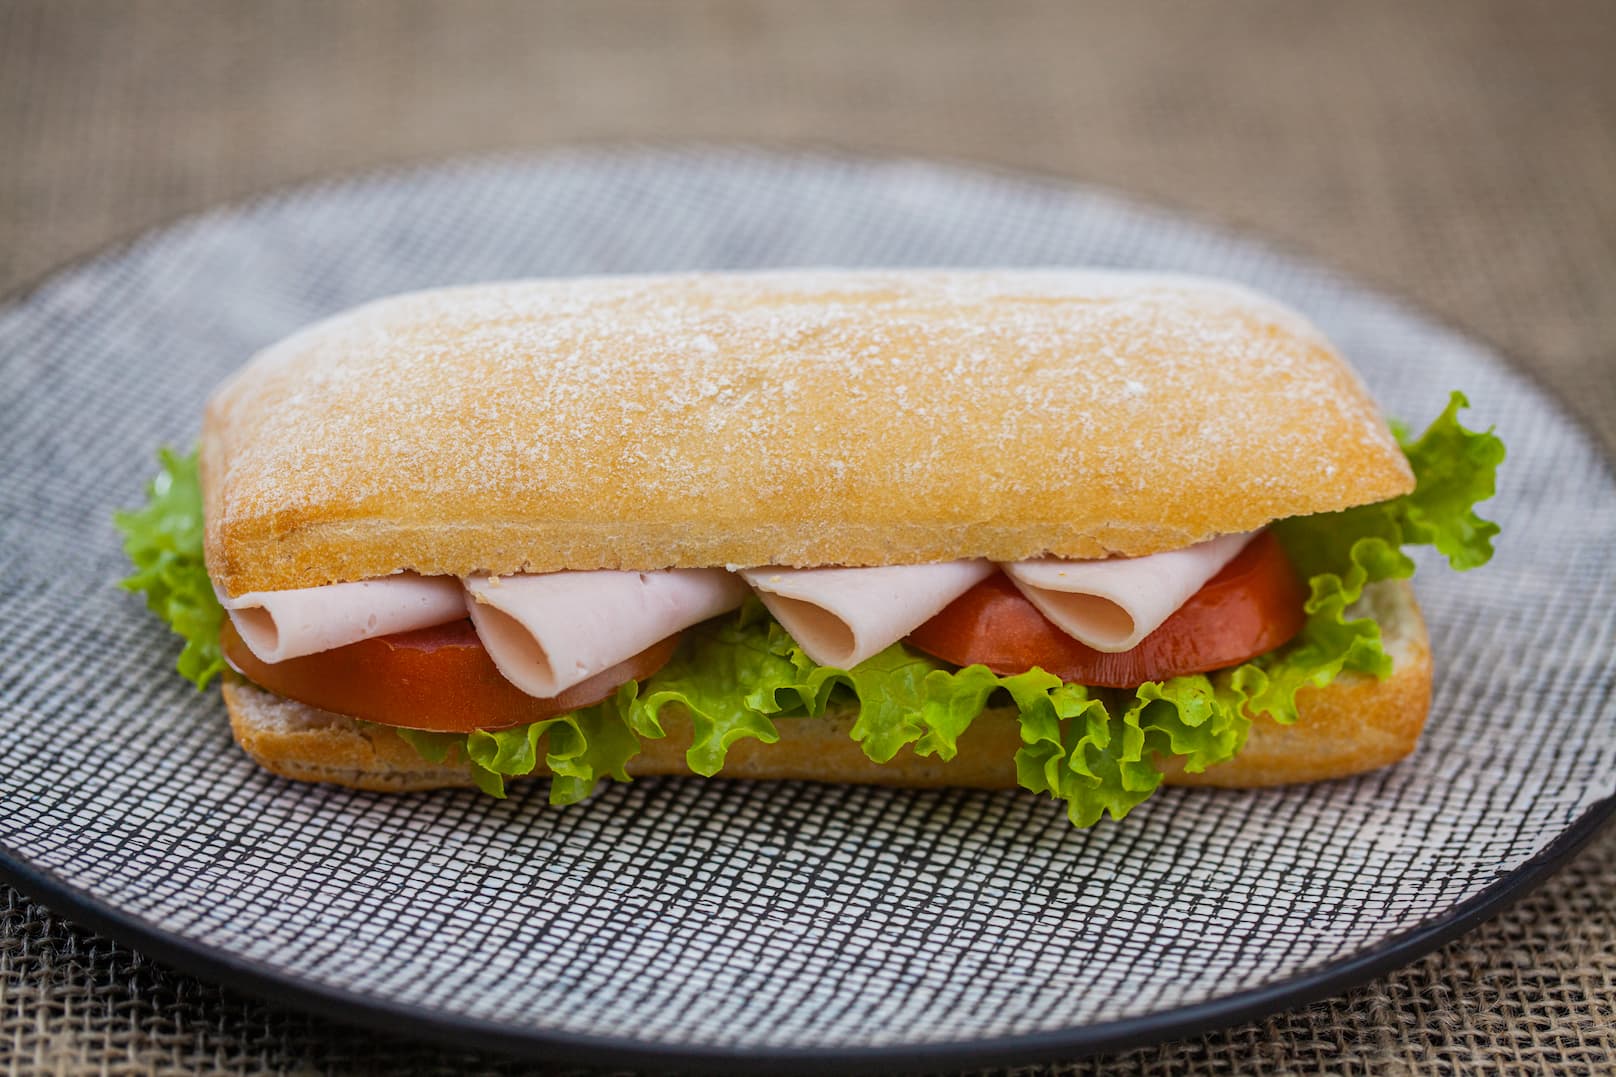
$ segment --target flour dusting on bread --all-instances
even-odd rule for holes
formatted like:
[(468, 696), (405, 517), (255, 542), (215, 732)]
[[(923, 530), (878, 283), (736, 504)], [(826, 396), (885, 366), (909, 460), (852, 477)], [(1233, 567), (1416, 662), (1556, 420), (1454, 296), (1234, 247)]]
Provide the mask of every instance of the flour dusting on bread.
[(775, 564), (884, 564), (985, 557), (1144, 555), (1278, 519), (1397, 496), (1412, 485), (1406, 463), (1358, 378), (1301, 317), (1269, 300), (1221, 283), (1109, 272), (1004, 271), (827, 271), (544, 280), (441, 290), (386, 299), (310, 327), (261, 354), (213, 399), (203, 431), (210, 568), (229, 593), (313, 585), (413, 569), (426, 574)]

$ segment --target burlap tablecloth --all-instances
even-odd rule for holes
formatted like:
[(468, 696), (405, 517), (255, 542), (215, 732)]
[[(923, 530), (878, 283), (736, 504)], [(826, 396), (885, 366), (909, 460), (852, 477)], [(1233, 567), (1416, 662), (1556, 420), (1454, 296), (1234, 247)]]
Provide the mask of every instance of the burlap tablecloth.
[[(1253, 232), (1362, 276), (1493, 342), (1539, 376), (1616, 449), (1616, 4), (1156, 4), (793, 2), (773, 3), (412, 4), (0, 3), (0, 292), (17, 290), (63, 262), (185, 212), (299, 179), (445, 155), (598, 140), (720, 140), (820, 146), (986, 162), (1107, 185)], [(1611, 1071), (1616, 1050), (1616, 831), (1513, 911), (1415, 965), (1328, 1002), (1186, 1042), (1052, 1067), (1049, 1072)], [(105, 1073), (505, 1069), (498, 1059), (460, 1056), (330, 1024), (170, 972), (0, 887), (0, 1057), (14, 1072)]]

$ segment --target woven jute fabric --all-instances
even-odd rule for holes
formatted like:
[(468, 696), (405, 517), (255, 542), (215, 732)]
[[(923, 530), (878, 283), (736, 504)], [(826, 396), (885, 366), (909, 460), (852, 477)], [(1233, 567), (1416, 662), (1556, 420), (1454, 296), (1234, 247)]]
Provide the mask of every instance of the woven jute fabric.
[[(847, 4), (711, 4), (678, 12), (660, 5), (394, 7), (390, 5), (196, 6), (8, 5), (0, 16), (0, 287), (17, 287), (62, 261), (177, 214), (294, 179), (401, 160), (603, 138), (797, 141), (990, 161), (1104, 183), (1257, 231), (1399, 292), (1503, 347), (1615, 445), (1616, 371), (1616, 88), (1600, 68), (1616, 46), (1609, 5), (1386, 7), (981, 5)], [(1616, 841), (1607, 835), (1528, 903), (1416, 965), (1328, 1003), (1195, 1040), (1050, 1071), (1293, 1072), (1423, 1069), (1602, 1072), (1616, 1043)], [(174, 973), (77, 929), (8, 891), (0, 941), (0, 1054), (19, 1070), (82, 1072), (475, 1069), (505, 1064), (416, 1047), (268, 1007)]]

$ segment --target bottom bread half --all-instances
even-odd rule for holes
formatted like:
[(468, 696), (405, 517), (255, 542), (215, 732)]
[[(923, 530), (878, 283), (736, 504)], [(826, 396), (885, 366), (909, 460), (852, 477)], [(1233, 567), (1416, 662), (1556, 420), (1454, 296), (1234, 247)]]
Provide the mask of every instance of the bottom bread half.
[[(1167, 781), (1172, 784), (1250, 787), (1322, 780), (1356, 774), (1396, 762), (1415, 748), (1431, 701), (1431, 664), (1427, 632), (1407, 581), (1386, 581), (1369, 588), (1356, 611), (1380, 622), (1386, 649), (1394, 661), (1394, 672), (1384, 679), (1347, 673), (1325, 688), (1306, 687), (1298, 694), (1299, 722), (1283, 727), (1262, 716), (1254, 722), (1247, 744), (1235, 759), (1194, 775), (1169, 765)], [(408, 791), (473, 784), (464, 763), (429, 763), (389, 729), (325, 711), (269, 693), (231, 674), (222, 685), (235, 739), (250, 756), (272, 772), (292, 779), (333, 783), (375, 791)], [(907, 749), (885, 764), (872, 763), (849, 735), (854, 713), (777, 720), (780, 740), (772, 745), (749, 740), (732, 745), (722, 775), (728, 778), (868, 783), (915, 787), (946, 786), (1008, 788), (1017, 785), (1013, 758), (1021, 743), (1015, 710), (1005, 707), (985, 710), (960, 740), (958, 756), (948, 762), (917, 756)], [(632, 775), (689, 775), (684, 756), (692, 735), (688, 717), (664, 711), (667, 738), (648, 741), (627, 768)], [(542, 761), (534, 776), (546, 774)]]

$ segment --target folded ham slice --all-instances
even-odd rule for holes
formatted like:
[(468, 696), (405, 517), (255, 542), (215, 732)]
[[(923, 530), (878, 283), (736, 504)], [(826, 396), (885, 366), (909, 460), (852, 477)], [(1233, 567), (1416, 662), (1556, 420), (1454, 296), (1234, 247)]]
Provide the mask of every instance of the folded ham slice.
[(473, 576), (464, 581), (470, 615), (482, 643), (500, 672), (521, 690), (539, 698), (550, 698), (685, 628), (739, 606), (747, 590), (738, 578), (722, 569), (692, 569), (655, 572), (577, 571), (499, 577)]
[(1022, 594), (1062, 631), (1100, 652), (1129, 651), (1164, 622), (1244, 548), (1257, 532), (1221, 536), (1187, 548), (1142, 557), (1076, 561), (1047, 558), (1000, 565)]
[(550, 698), (685, 628), (739, 606), (749, 585), (807, 654), (820, 664), (848, 669), (908, 635), (998, 568), (1056, 627), (1097, 650), (1120, 653), (1137, 645), (1238, 554), (1255, 533), (1223, 536), (1191, 547), (1145, 557), (1087, 561), (1044, 559), (995, 566), (983, 560), (856, 568), (685, 569), (656, 572), (578, 571), (499, 577), (424, 577), (407, 573), (365, 581), (220, 598), (248, 647), (264, 662), (277, 662), (381, 636), (471, 617), (483, 644), (502, 674), (525, 693)]
[(740, 570), (740, 575), (751, 586), (778, 621), (813, 660), (822, 665), (848, 669), (903, 638), (995, 570), (992, 564), (981, 559), (940, 563), (856, 568), (760, 568)]
[(247, 647), (263, 662), (274, 663), (355, 643), (364, 639), (423, 628), (458, 620), (466, 617), (466, 600), (459, 580), (451, 577), (427, 577), (406, 573), (381, 578), (300, 589), (266, 592), (251, 592), (232, 598), (215, 591)]

